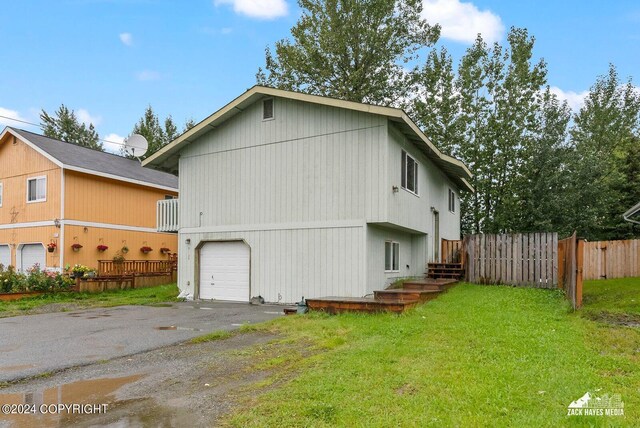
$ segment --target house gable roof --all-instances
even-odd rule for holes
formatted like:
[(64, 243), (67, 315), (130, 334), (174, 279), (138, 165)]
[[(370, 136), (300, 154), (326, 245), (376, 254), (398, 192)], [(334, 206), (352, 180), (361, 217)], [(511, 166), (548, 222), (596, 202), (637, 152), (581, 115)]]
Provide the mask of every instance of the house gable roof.
[(164, 172), (142, 167), (138, 161), (130, 159), (47, 137), (27, 131), (7, 126), (0, 136), (0, 141), (9, 133), (20, 139), (36, 151), (47, 158), (60, 167), (66, 169), (146, 186), (172, 191), (178, 191), (178, 178), (171, 174)]
[(399, 130), (430, 159), (457, 185), (462, 189), (473, 191), (473, 187), (467, 181), (473, 176), (464, 163), (459, 160), (441, 153), (404, 111), (400, 109), (360, 103), (260, 86), (256, 85), (208, 117), (142, 162), (144, 166), (150, 166), (177, 173), (179, 153), (183, 147), (193, 142), (201, 136), (216, 128), (237, 114), (245, 110), (248, 106), (265, 97), (277, 97), (311, 103), (369, 113), (384, 116), (394, 123)]

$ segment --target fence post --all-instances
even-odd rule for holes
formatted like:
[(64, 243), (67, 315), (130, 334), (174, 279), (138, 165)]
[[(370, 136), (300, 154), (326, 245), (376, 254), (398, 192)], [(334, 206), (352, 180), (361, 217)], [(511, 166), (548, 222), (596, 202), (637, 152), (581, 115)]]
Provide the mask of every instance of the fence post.
[(576, 249), (576, 285), (575, 308), (577, 309), (581, 307), (582, 305), (583, 279), (584, 250), (584, 239), (578, 239)]

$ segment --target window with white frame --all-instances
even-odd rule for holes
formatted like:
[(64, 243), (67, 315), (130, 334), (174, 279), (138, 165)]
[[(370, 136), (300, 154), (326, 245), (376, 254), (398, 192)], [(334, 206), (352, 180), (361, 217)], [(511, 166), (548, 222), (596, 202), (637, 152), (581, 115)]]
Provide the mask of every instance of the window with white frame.
[(448, 205), (449, 209), (450, 212), (455, 213), (455, 209), (456, 203), (455, 204), (456, 199), (456, 195), (454, 191), (451, 189), (449, 189)]
[(395, 272), (399, 271), (399, 243), (392, 241), (385, 241), (385, 271), (390, 272)]
[(274, 118), (274, 103), (272, 98), (267, 99), (263, 100), (263, 120), (269, 120)]
[(3, 184), (4, 183), (0, 182), (0, 207), (2, 207), (3, 201)]
[(418, 163), (413, 157), (402, 150), (402, 154), (401, 156), (402, 160), (401, 171), (401, 184), (403, 188), (417, 195), (418, 193)]
[(27, 181), (27, 202), (38, 202), (46, 200), (46, 176), (30, 178)]

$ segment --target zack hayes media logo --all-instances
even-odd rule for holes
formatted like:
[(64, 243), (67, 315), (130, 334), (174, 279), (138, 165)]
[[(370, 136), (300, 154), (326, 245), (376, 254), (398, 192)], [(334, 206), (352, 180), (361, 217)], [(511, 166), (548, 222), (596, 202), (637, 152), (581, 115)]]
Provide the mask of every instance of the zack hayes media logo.
[(624, 416), (624, 402), (622, 402), (620, 394), (605, 394), (601, 396), (592, 395), (589, 391), (580, 398), (572, 402), (568, 407), (568, 411), (567, 416)]

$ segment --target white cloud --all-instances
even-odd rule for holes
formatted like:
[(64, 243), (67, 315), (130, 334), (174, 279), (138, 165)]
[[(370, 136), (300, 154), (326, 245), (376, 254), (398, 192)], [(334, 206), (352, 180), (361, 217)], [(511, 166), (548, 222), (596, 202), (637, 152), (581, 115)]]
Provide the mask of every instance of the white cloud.
[(558, 87), (552, 86), (549, 91), (554, 94), (561, 100), (566, 100), (569, 106), (574, 112), (578, 112), (583, 105), (584, 105), (584, 101), (589, 92), (587, 90), (580, 92), (568, 91), (564, 91)]
[(479, 10), (474, 4), (457, 0), (423, 0), (423, 9), (422, 16), (431, 24), (437, 23), (441, 25), (441, 37), (464, 43), (472, 43), (480, 32), (483, 38), (486, 42), (491, 43), (498, 41), (502, 38), (505, 28), (500, 17), (489, 10)]
[(26, 119), (20, 115), (20, 113), (16, 111), (0, 107), (0, 125), (2, 125), (0, 129), (5, 126), (11, 126), (20, 128), (24, 128), (26, 124), (18, 121), (26, 121)]
[(90, 124), (94, 124), (92, 125), (96, 126), (102, 121), (102, 117), (98, 116), (93, 116), (85, 109), (80, 109), (76, 111), (76, 115), (80, 122), (84, 123), (87, 127)]
[(105, 151), (112, 153), (120, 154), (123, 146), (125, 137), (119, 135), (114, 133), (110, 133), (103, 138), (104, 141), (101, 141), (104, 147)]
[(161, 79), (161, 75), (159, 72), (152, 70), (144, 70), (136, 73), (136, 78), (141, 81), (152, 81), (159, 80)]
[(126, 46), (132, 46), (133, 44), (133, 37), (131, 33), (126, 32), (124, 33), (120, 33), (119, 36), (121, 42)]
[(263, 19), (272, 19), (288, 15), (288, 6), (285, 0), (214, 0), (214, 5), (217, 6), (227, 4), (232, 5), (235, 12), (241, 14), (254, 18)]

